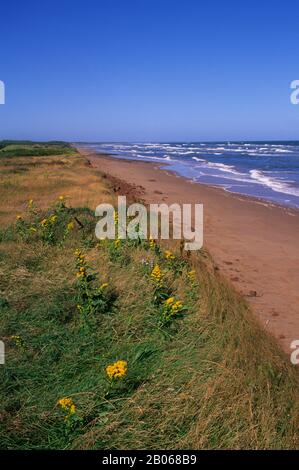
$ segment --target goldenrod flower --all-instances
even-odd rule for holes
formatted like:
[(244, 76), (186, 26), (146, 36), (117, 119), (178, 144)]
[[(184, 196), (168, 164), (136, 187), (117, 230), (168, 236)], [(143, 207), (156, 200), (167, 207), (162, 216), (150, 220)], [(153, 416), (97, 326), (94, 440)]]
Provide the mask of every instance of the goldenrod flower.
[(68, 398), (60, 398), (57, 403), (62, 409), (67, 411), (69, 415), (69, 416), (74, 414), (76, 411), (76, 407), (72, 399)]
[(166, 250), (164, 253), (164, 257), (167, 259), (174, 259), (175, 257), (171, 251), (170, 250)]
[(183, 307), (183, 303), (181, 301), (177, 301), (171, 305), (171, 308), (172, 312), (176, 313), (182, 309)]
[(149, 244), (150, 248), (154, 248), (155, 247), (155, 243), (156, 243), (154, 239), (153, 239), (151, 235), (150, 234), (149, 240)]
[(187, 275), (188, 279), (191, 281), (195, 281), (196, 279), (196, 271), (194, 270), (192, 270), (188, 272)]
[(159, 266), (157, 265), (156, 264), (152, 271), (151, 276), (154, 278), (160, 278), (161, 276), (161, 271)]
[(162, 283), (162, 280), (164, 276), (164, 274), (161, 270), (159, 266), (160, 265), (155, 265), (151, 273), (151, 276), (155, 283), (159, 285), (160, 284)]
[(165, 301), (166, 305), (169, 305), (173, 303), (174, 301), (174, 297), (171, 297), (169, 298)]
[(62, 398), (58, 400), (58, 404), (63, 408), (67, 408), (71, 406), (73, 402), (72, 403), (72, 399), (68, 398)]
[(169, 321), (174, 316), (183, 310), (184, 308), (183, 302), (179, 300), (175, 301), (174, 297), (169, 297), (165, 302), (163, 313), (164, 320)]
[(78, 278), (82, 277), (86, 277), (86, 268), (83, 266), (82, 265), (79, 269), (79, 270), (76, 274), (76, 275)]
[(127, 361), (121, 360), (107, 366), (106, 368), (106, 372), (110, 380), (111, 380), (124, 377), (127, 373)]
[(11, 335), (11, 340), (14, 342), (17, 347), (21, 347), (23, 344), (23, 340), (21, 336), (17, 335), (13, 335), (12, 337)]
[(80, 249), (76, 249), (74, 253), (77, 258), (78, 263), (82, 265), (85, 263), (85, 256)]
[(71, 415), (75, 413), (76, 411), (76, 407), (73, 403), (69, 409), (69, 412)]
[(175, 297), (171, 297), (166, 300), (165, 300), (161, 314), (161, 321), (162, 325), (166, 325), (173, 321), (175, 316), (186, 309), (186, 307), (184, 307), (183, 302), (179, 300), (175, 300)]

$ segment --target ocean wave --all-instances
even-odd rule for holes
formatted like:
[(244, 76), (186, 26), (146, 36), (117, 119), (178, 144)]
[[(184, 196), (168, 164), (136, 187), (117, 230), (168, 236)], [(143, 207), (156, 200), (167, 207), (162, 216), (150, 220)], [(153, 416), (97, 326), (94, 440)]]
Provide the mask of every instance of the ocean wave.
[(277, 153), (293, 153), (292, 150), (289, 150), (281, 148), (277, 148), (273, 150)]
[(244, 174), (236, 170), (234, 166), (221, 163), (209, 162), (207, 162), (206, 165), (207, 167), (212, 168), (225, 172), (231, 173), (237, 175), (242, 175)]
[(169, 161), (173, 161), (173, 159), (168, 155), (163, 155), (163, 159)]
[(274, 177), (268, 176), (260, 170), (253, 169), (249, 171), (250, 174), (253, 180), (257, 181), (262, 184), (272, 189), (273, 191), (291, 195), (299, 196), (299, 189), (289, 186), (292, 182), (279, 179)]

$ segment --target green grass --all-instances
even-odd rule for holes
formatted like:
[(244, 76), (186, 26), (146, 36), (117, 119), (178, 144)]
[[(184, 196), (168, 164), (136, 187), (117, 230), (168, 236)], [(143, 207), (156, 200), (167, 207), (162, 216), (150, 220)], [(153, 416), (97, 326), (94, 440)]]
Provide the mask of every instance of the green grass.
[(14, 157), (21, 156), (40, 156), (63, 155), (71, 155), (77, 152), (68, 143), (56, 141), (44, 142), (18, 141), (12, 141), (4, 140), (0, 142), (0, 158)]
[[(126, 242), (115, 252), (113, 243), (96, 245), (92, 237), (94, 220), (90, 210), (77, 208), (63, 213), (56, 224), (63, 226), (75, 217), (80, 217), (86, 229), (84, 235), (78, 227), (61, 245), (63, 229), (59, 229), (54, 244), (43, 243), (39, 237), (23, 241), (13, 227), (14, 238), (2, 241), (0, 264), (0, 287), (1, 291), (0, 316), (1, 334), (6, 344), (6, 365), (0, 368), (1, 379), (0, 432), (1, 448), (18, 449), (112, 449), (293, 448), (298, 446), (298, 378), (273, 341), (256, 325), (246, 304), (212, 269), (213, 264), (206, 252), (201, 252), (188, 261), (175, 252), (183, 267), (179, 274), (161, 255), (154, 254), (147, 246)], [(83, 323), (77, 308), (77, 292), (74, 250), (79, 247), (86, 253), (89, 264), (98, 276), (96, 284), (108, 281), (116, 296), (108, 312), (96, 314), (87, 326)], [(153, 302), (153, 288), (149, 263), (159, 263), (166, 273), (165, 282), (173, 294), (188, 306), (188, 311), (166, 328), (159, 327), (158, 308)], [(120, 358), (128, 362), (128, 374), (107, 395), (108, 383), (104, 368)], [(68, 432), (57, 400), (66, 396), (72, 398), (77, 408), (78, 424)], [(192, 288), (187, 276), (190, 261), (197, 272), (198, 285)], [(11, 338), (15, 335), (21, 336), (23, 345), (19, 348)], [(38, 217), (48, 216), (51, 211)]]

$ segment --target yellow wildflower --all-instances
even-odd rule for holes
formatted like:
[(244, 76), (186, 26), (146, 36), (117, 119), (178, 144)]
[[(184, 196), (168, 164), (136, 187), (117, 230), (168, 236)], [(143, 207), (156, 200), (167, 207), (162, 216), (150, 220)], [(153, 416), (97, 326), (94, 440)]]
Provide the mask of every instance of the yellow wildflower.
[(150, 248), (154, 248), (155, 246), (155, 241), (150, 234), (149, 240), (149, 244)]
[(37, 231), (38, 230), (34, 227), (32, 225), (29, 229), (29, 231), (33, 233)]
[(60, 195), (59, 197), (59, 201), (63, 202), (65, 200), (66, 196), (64, 195)]
[(55, 223), (57, 219), (57, 215), (53, 215), (51, 216), (50, 217), (50, 221), (53, 223)]
[(164, 257), (167, 259), (174, 259), (175, 257), (171, 251), (170, 250), (166, 250), (164, 253)]
[(69, 414), (70, 415), (74, 414), (76, 411), (76, 407), (72, 399), (68, 398), (63, 398), (59, 399), (57, 404), (64, 410), (66, 410)]
[(67, 229), (68, 231), (72, 231), (74, 228), (74, 222), (69, 222), (67, 225)]
[(28, 202), (28, 206), (31, 210), (33, 207), (34, 202), (33, 199), (30, 199)]
[(152, 280), (153, 279), (156, 284), (161, 284), (162, 282), (163, 276), (164, 278), (164, 273), (163, 273), (158, 265), (157, 266), (156, 264), (151, 273)]
[(177, 301), (171, 305), (171, 310), (173, 313), (177, 313), (179, 311), (183, 308), (183, 303), (181, 301)]
[(76, 275), (78, 278), (82, 277), (86, 277), (86, 268), (83, 266), (82, 265), (79, 269), (79, 270), (76, 274)]
[(195, 281), (196, 279), (196, 271), (194, 270), (192, 270), (188, 272), (187, 275), (188, 279), (191, 281)]
[(127, 361), (121, 360), (107, 366), (106, 368), (106, 372), (110, 380), (111, 380), (124, 377), (127, 373)]
[(47, 226), (48, 222), (48, 219), (43, 219), (40, 223), (43, 227)]
[(23, 344), (23, 340), (21, 336), (17, 335), (13, 335), (12, 337), (11, 335), (11, 340), (14, 342), (17, 347), (21, 347)]
[(17, 215), (16, 218), (18, 220), (22, 220), (22, 216), (21, 215)]
[(103, 283), (100, 287), (100, 289), (104, 289), (108, 287), (109, 284), (107, 283)]
[(165, 301), (166, 305), (169, 305), (173, 303), (174, 301), (174, 297), (171, 297), (169, 298)]
[(64, 409), (65, 409), (71, 406), (73, 402), (72, 403), (72, 399), (68, 398), (62, 398), (58, 400), (58, 404)]
[(83, 265), (85, 262), (85, 256), (80, 249), (76, 249), (74, 253), (77, 258), (77, 260), (79, 263), (79, 264)]
[(184, 306), (182, 301), (178, 300), (175, 301), (174, 297), (171, 297), (165, 301), (163, 307), (161, 322), (164, 326), (170, 323), (174, 318), (178, 314), (186, 309)]
[(114, 239), (114, 244), (117, 248), (118, 247), (120, 246), (120, 239), (116, 239), (115, 241)]

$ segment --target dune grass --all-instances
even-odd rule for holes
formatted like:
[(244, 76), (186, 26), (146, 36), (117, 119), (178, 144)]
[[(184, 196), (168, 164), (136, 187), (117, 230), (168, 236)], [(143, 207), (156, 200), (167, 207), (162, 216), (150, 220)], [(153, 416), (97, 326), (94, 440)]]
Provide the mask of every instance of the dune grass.
[(62, 155), (72, 155), (76, 152), (68, 143), (56, 141), (52, 141), (44, 143), (35, 142), (27, 141), (14, 141), (4, 140), (0, 142), (0, 158), (4, 158), (11, 157), (15, 158), (18, 156), (39, 156)]
[[(189, 257), (181, 253), (178, 245), (162, 246), (147, 242), (100, 242), (94, 238), (94, 208), (101, 202), (113, 202), (115, 197), (110, 191), (105, 178), (91, 169), (81, 155), (4, 158), (0, 163), (1, 170), (0, 295), (0, 337), (6, 345), (6, 365), (1, 367), (0, 448), (5, 449), (263, 449), (298, 448), (299, 399), (297, 370), (289, 363), (272, 338), (261, 329), (254, 319), (247, 304), (217, 272), (209, 255), (203, 250)], [(157, 300), (160, 289), (166, 297), (173, 297), (187, 307), (167, 323), (161, 321), (165, 307), (164, 300)], [(124, 376), (111, 382), (105, 368), (119, 360), (127, 361), (127, 371)], [(87, 278), (76, 275), (80, 266), (85, 268), (91, 293), (87, 301), (82, 292), (82, 284)], [(157, 289), (152, 271), (157, 264), (163, 273), (163, 286)], [(57, 404), (61, 398), (68, 398), (75, 407), (73, 413)], [(44, 228), (41, 222), (50, 218), (57, 215), (52, 227), (51, 222)], [(174, 257), (164, 252), (169, 249)], [(88, 309), (82, 314), (82, 305)]]

